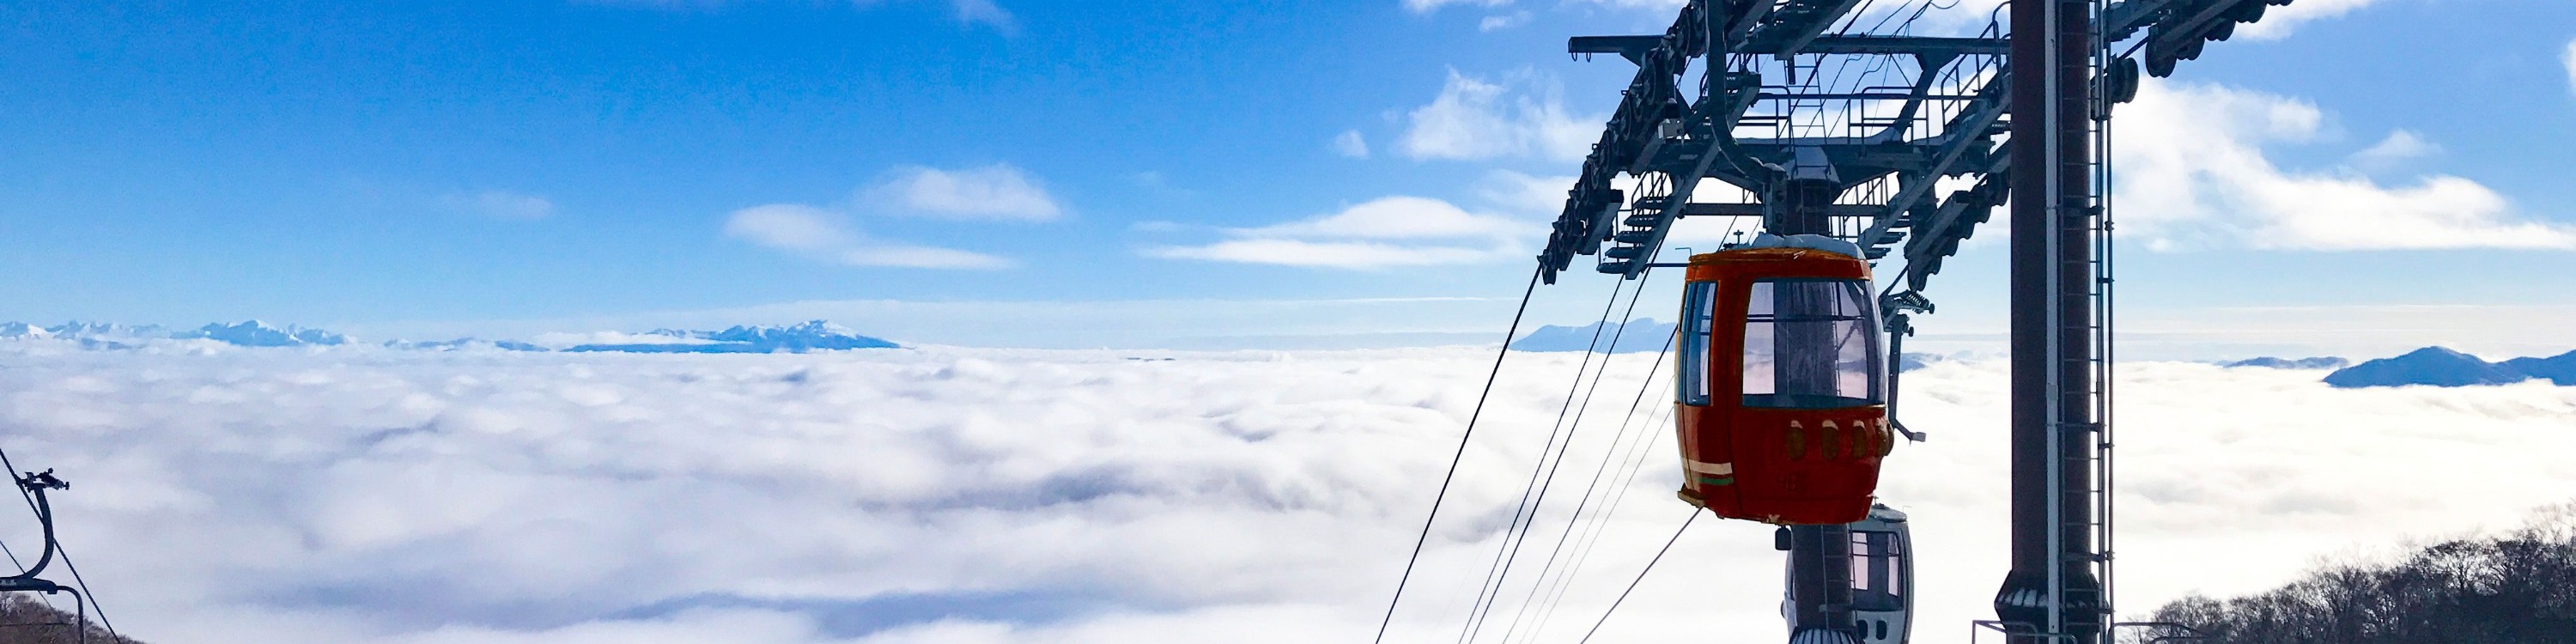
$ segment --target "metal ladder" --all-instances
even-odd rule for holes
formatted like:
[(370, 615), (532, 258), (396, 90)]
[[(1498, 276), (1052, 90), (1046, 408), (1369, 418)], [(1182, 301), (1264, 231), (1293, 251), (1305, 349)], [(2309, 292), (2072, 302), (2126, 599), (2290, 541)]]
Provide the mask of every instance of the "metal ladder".
[(1631, 264), (1644, 261), (1653, 254), (1659, 228), (1671, 224), (1663, 218), (1672, 198), (1671, 179), (1657, 174), (1641, 178), (1638, 197), (1626, 207), (1609, 237), (1612, 244), (1603, 248), (1600, 271), (1605, 273), (1624, 272)]
[(2108, 0), (2090, 0), (2094, 31), (2088, 73), (2092, 86), (2086, 123), (2090, 135), (2088, 215), (2092, 248), (2088, 297), (2092, 347), (2089, 353), (2092, 447), (2089, 451), (2091, 518), (2089, 525), (2096, 555), (2090, 563), (2101, 590), (2098, 600), (2105, 628), (2101, 631), (2105, 644), (2112, 640), (2110, 625), (2116, 620), (2114, 564), (2115, 556), (2113, 421), (2115, 377), (2113, 172), (2111, 162), (2110, 95), (2107, 86), (2113, 55), (2105, 31)]

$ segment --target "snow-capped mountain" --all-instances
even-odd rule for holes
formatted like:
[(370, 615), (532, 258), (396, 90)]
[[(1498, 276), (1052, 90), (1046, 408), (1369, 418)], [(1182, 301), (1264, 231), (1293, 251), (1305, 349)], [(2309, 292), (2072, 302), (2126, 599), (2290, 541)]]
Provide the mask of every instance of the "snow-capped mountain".
[(439, 341), (390, 340), (380, 343), (382, 347), (390, 349), (420, 351), (459, 351), (492, 350), (545, 352), (553, 349), (528, 342), (509, 340), (492, 341), (468, 337), (451, 340)]
[(895, 348), (899, 345), (821, 320), (786, 326), (734, 326), (718, 331), (659, 329), (644, 333), (597, 333), (572, 335), (586, 339), (568, 342), (540, 337), (533, 341), (465, 338), (426, 341), (394, 340), (362, 346), (347, 336), (330, 331), (289, 325), (279, 326), (252, 320), (230, 324), (216, 323), (178, 332), (158, 325), (137, 326), (76, 321), (46, 328), (22, 322), (0, 322), (0, 340), (93, 350), (139, 349), (148, 347), (205, 348), (207, 343), (256, 348), (329, 347), (364, 347), (412, 351), (546, 351), (670, 353), (761, 353), (880, 348)]
[(332, 346), (347, 344), (350, 340), (344, 335), (318, 329), (308, 329), (292, 326), (281, 328), (256, 320), (251, 320), (229, 325), (212, 322), (198, 329), (174, 334), (170, 337), (177, 339), (207, 339), (237, 346), (254, 347)]
[(654, 341), (584, 344), (563, 349), (572, 352), (699, 353), (803, 353), (808, 351), (883, 348), (898, 348), (897, 344), (881, 339), (857, 334), (852, 330), (823, 320), (815, 320), (792, 326), (734, 326), (721, 331), (691, 331), (659, 329), (642, 335), (671, 338), (667, 343)]
[(328, 346), (346, 344), (349, 340), (343, 335), (324, 330), (289, 326), (281, 328), (256, 320), (231, 324), (213, 323), (191, 330), (177, 331), (158, 325), (135, 325), (74, 321), (50, 327), (40, 327), (22, 322), (0, 322), (0, 338), (23, 340), (55, 339), (74, 342), (86, 348), (128, 348), (157, 341), (205, 340), (236, 346), (257, 347)]
[(44, 329), (53, 337), (92, 340), (139, 340), (171, 337), (170, 329), (157, 325), (130, 325), (73, 321)]

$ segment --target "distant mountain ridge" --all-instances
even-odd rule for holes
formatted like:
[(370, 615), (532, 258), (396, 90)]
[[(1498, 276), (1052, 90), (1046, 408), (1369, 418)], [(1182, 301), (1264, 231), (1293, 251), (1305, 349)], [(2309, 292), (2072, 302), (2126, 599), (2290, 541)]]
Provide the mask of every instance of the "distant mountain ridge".
[(2576, 385), (2576, 350), (2548, 358), (2526, 357), (2505, 360), (2500, 366), (2537, 378), (2546, 379), (2557, 385), (2564, 386)]
[[(134, 349), (166, 342), (207, 341), (239, 347), (270, 348), (359, 346), (351, 337), (330, 331), (289, 325), (281, 327), (255, 320), (231, 324), (213, 323), (194, 329), (176, 331), (157, 325), (138, 326), (74, 321), (46, 328), (23, 322), (0, 322), (0, 340), (64, 342), (92, 350)], [(574, 352), (693, 353), (763, 353), (882, 348), (900, 348), (895, 342), (863, 335), (827, 321), (815, 320), (788, 326), (735, 326), (719, 331), (701, 331), (661, 329), (639, 335), (671, 339), (668, 343), (651, 341), (577, 344), (559, 350)], [(429, 351), (488, 350), (544, 352), (558, 349), (526, 341), (461, 338), (443, 341), (391, 340), (377, 345), (387, 349)]]
[(2221, 363), (2225, 367), (2257, 367), (2283, 369), (2340, 369), (2351, 365), (2349, 360), (2339, 357), (2317, 357), (2289, 359), (2267, 356)]
[[(1660, 352), (1666, 348), (1667, 340), (1676, 330), (1674, 323), (1660, 323), (1651, 318), (1637, 318), (1626, 323), (1623, 332), (1619, 323), (1604, 322), (1576, 327), (1545, 325), (1509, 344), (1510, 350), (1538, 352), (1577, 352), (1589, 350), (1616, 353)], [(1614, 346), (1612, 335), (1615, 330), (1619, 337)]]
[(2448, 387), (2507, 384), (2533, 379), (2544, 379), (2561, 386), (2576, 385), (2576, 351), (2545, 358), (2524, 357), (2494, 363), (2444, 347), (2427, 347), (2396, 357), (2371, 360), (2332, 372), (2323, 379), (2328, 385), (2339, 388), (2421, 385)]
[(274, 327), (256, 320), (229, 325), (210, 323), (201, 328), (172, 335), (173, 339), (208, 339), (238, 346), (253, 347), (325, 346), (343, 345), (349, 342), (346, 336), (328, 331), (290, 326), (284, 328)]
[(60, 339), (78, 343), (86, 348), (124, 348), (154, 340), (208, 340), (238, 346), (253, 347), (337, 346), (350, 343), (346, 336), (328, 331), (294, 326), (277, 327), (256, 319), (231, 324), (211, 323), (195, 329), (176, 331), (157, 325), (130, 325), (73, 321), (50, 327), (41, 327), (22, 322), (0, 322), (0, 339)]
[(562, 350), (569, 352), (692, 353), (803, 353), (811, 351), (886, 348), (899, 348), (897, 344), (878, 338), (860, 335), (845, 327), (820, 320), (813, 320), (798, 325), (783, 327), (734, 326), (721, 331), (687, 331), (660, 329), (644, 334), (671, 337), (676, 341), (668, 343), (628, 343), (576, 345)]

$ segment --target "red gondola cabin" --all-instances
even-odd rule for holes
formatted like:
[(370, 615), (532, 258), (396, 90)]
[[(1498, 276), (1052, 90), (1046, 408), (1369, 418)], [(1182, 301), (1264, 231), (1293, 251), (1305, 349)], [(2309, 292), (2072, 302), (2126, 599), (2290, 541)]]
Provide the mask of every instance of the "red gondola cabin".
[(1894, 447), (1885, 412), (1884, 358), (1869, 269), (1852, 245), (1823, 236), (1764, 236), (1751, 245), (1690, 258), (1680, 329), (1677, 426), (1685, 471), (1680, 497), (1724, 517), (1778, 524), (1842, 524), (1863, 520), (1870, 511), (1882, 457)]

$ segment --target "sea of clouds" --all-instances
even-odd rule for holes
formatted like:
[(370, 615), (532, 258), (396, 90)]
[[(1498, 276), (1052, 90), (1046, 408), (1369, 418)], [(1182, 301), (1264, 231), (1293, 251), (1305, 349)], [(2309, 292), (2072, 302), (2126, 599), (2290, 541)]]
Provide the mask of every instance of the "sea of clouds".
[[(55, 494), (62, 535), (120, 630), (158, 644), (206, 642), (1358, 642), (1371, 636), (1491, 362), (1492, 348), (1226, 353), (932, 348), (786, 355), (640, 355), (265, 349), (173, 354), (0, 349), (0, 443), (20, 469), (54, 468), (75, 487)], [(2328, 389), (2315, 371), (2132, 362), (2119, 381), (2120, 605), (2136, 614), (2186, 592), (2243, 593), (2285, 580), (2324, 557), (2373, 556), (2405, 541), (2515, 525), (2526, 509), (2576, 496), (2576, 387), (2532, 383), (2474, 388)], [(1619, 354), (1590, 402), (1548, 506), (1482, 640), (1574, 641), (1683, 520), (1661, 379), (1645, 382), (1654, 354)], [(1969, 619), (1984, 618), (2005, 562), (2004, 372), (2000, 362), (1944, 361), (1904, 376), (1901, 418), (1931, 440), (1899, 447), (1889, 464), (1882, 499), (1913, 514), (1920, 560), (1918, 642), (1965, 642)], [(1514, 353), (1503, 372), (1388, 642), (1452, 641), (1581, 362), (1600, 356)], [(1700, 519), (1602, 630), (1601, 640), (1777, 641), (1780, 562), (1766, 526)], [(1627, 488), (1551, 621), (1511, 621), (1596, 463), (1644, 462), (1601, 492)], [(30, 520), (0, 520), (0, 536), (22, 555), (36, 542)], [(1641, 387), (1647, 391), (1626, 443), (1614, 439)]]

